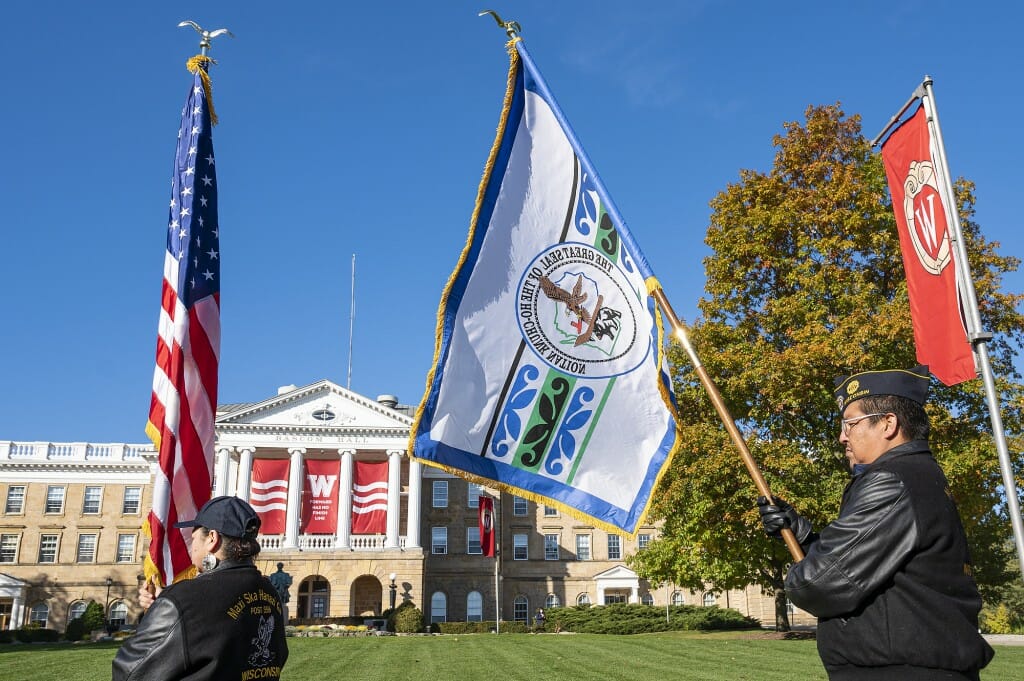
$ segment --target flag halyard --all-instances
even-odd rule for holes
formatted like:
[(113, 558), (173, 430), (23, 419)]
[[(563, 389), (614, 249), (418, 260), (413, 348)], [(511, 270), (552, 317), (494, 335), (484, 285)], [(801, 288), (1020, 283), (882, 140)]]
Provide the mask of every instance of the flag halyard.
[(560, 508), (616, 532), (634, 535), (676, 447), (676, 420), (664, 363), (661, 320), (649, 292), (654, 277), (519, 39), (510, 44), (511, 67), (502, 118), (479, 191), (468, 241), (443, 295), (439, 315), (435, 362), (414, 425), (410, 447), (416, 458), (469, 479)]

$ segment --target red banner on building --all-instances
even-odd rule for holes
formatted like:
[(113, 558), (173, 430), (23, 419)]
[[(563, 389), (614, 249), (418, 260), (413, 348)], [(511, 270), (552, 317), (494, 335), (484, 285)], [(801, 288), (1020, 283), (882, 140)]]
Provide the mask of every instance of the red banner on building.
[(253, 463), (250, 498), (249, 502), (261, 519), (260, 534), (284, 534), (286, 525), (286, 516), (288, 496), (288, 482), (290, 463), (288, 459), (255, 459)]
[(495, 554), (495, 540), (494, 523), (493, 500), (489, 497), (480, 496), (479, 501), (478, 520), (481, 546), (483, 555), (487, 557), (493, 557)]
[(922, 104), (915, 114), (896, 129), (881, 147), (899, 234), (905, 269), (918, 362), (929, 366), (930, 372), (946, 385), (953, 385), (976, 377), (973, 353), (968, 340), (957, 282), (954, 250), (951, 243), (949, 217), (955, 209), (944, 204), (948, 179), (936, 154)]
[(337, 527), (339, 488), (338, 483), (340, 461), (336, 460), (306, 460), (305, 470), (300, 532), (304, 534), (335, 534)]
[(352, 505), (352, 526), (351, 530), (353, 534), (386, 534), (388, 483), (388, 462), (377, 463), (356, 461), (354, 465)]

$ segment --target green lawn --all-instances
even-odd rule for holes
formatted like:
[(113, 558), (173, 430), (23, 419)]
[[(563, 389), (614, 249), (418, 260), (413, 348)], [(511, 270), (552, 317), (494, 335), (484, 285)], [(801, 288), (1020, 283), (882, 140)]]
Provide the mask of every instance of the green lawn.
[[(667, 679), (702, 681), (809, 681), (826, 679), (812, 641), (749, 638), (760, 633), (728, 632), (677, 632), (633, 636), (573, 635), (455, 635), (428, 637), (379, 637), (322, 639), (288, 638), (290, 655), (283, 678), (289, 681), (345, 680), (360, 681), (459, 681), (497, 679), (504, 681), (660, 681)], [(98, 681), (110, 678), (110, 662), (118, 645), (106, 643), (79, 645), (60, 644), (0, 645), (0, 680), (9, 681)], [(1024, 647), (999, 646), (994, 662), (981, 674), (982, 681), (1019, 681), (1024, 664)]]

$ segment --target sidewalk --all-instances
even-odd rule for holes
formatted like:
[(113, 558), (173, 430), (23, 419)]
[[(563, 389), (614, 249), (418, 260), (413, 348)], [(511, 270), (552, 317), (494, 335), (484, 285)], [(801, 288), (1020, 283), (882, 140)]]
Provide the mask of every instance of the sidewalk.
[(999, 645), (1008, 646), (1024, 646), (1024, 635), (1000, 634), (984, 634), (983, 636), (989, 644), (995, 646)]

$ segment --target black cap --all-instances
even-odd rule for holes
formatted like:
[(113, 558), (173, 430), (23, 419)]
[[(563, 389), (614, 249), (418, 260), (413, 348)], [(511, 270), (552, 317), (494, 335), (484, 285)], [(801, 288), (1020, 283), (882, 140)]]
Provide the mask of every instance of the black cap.
[(202, 527), (212, 530), (216, 530), (225, 536), (255, 540), (262, 522), (252, 507), (243, 500), (233, 496), (214, 497), (204, 504), (194, 519), (175, 523), (174, 528)]
[(926, 400), (930, 382), (928, 367), (924, 364), (909, 370), (868, 371), (836, 379), (834, 393), (840, 413), (851, 403), (861, 398), (876, 395), (895, 395), (909, 399), (923, 406)]

